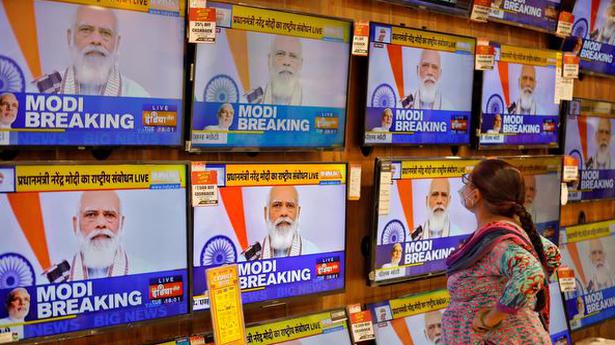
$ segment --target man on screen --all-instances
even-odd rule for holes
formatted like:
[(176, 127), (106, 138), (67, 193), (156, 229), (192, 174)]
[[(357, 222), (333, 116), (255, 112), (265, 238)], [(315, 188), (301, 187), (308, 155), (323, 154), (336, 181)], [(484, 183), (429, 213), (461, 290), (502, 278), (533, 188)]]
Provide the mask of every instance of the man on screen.
[(301, 209), (299, 201), (299, 194), (294, 186), (275, 186), (270, 189), (268, 203), (264, 210), (265, 221), (268, 229), (268, 234), (263, 241), (262, 252), (262, 259), (303, 255), (318, 253), (319, 251), (315, 245), (300, 235), (300, 213)]
[(606, 44), (615, 45), (615, 1), (612, 0), (607, 6), (606, 10), (605, 8), (604, 22), (602, 27), (598, 28), (590, 34), (590, 39)]
[(217, 125), (210, 125), (205, 127), (204, 130), (228, 130), (232, 124), (234, 117), (234, 109), (230, 103), (223, 103), (220, 107), (217, 113), (217, 117), (218, 123)]
[(615, 278), (607, 261), (606, 253), (600, 239), (593, 239), (589, 241), (588, 246), (590, 254), (590, 260), (592, 265), (590, 279), (587, 288), (588, 292), (593, 292), (615, 286)]
[(611, 121), (607, 118), (599, 118), (595, 134), (596, 146), (595, 154), (586, 162), (587, 169), (615, 169), (615, 164), (612, 159), (610, 151), (611, 133), (612, 135), (611, 126)]
[(24, 336), (24, 325), (14, 325), (16, 324), (23, 323), (29, 312), (30, 304), (30, 296), (28, 292), (25, 288), (19, 287), (10, 291), (6, 299), (5, 307), (8, 314), (8, 317), (0, 319), (0, 333), (10, 332), (18, 335), (18, 339), (22, 339)]
[(121, 200), (115, 191), (88, 191), (82, 193), (76, 214), (72, 219), (73, 229), (79, 243), (79, 250), (72, 260), (69, 280), (74, 281), (127, 275), (129, 268), (128, 256), (122, 246), (121, 242), (124, 220), (121, 208)]
[(494, 122), (493, 127), (492, 129), (487, 130), (487, 134), (499, 134), (501, 133), (502, 125), (502, 118), (501, 114), (496, 114), (494, 118)]
[(269, 80), (265, 88), (263, 96), (256, 100), (257, 103), (281, 105), (302, 105), (303, 92), (301, 82), (301, 73), (303, 65), (302, 43), (299, 38), (287, 36), (279, 35), (273, 40), (268, 57), (268, 62)]
[(425, 337), (430, 345), (439, 345), (443, 343), (441, 343), (442, 329), (442, 312), (438, 311), (432, 311), (425, 314), (425, 318), (424, 319), (425, 323), (425, 327), (424, 331)]
[(439, 178), (431, 180), (429, 192), (426, 198), (426, 205), (429, 217), (422, 226), (420, 226), (411, 234), (412, 240), (421, 240), (446, 237), (451, 236), (451, 229), (454, 234), (460, 234), (459, 229), (450, 222), (448, 209), (451, 199), (450, 188), (450, 184), (447, 178)]
[[(16, 120), (18, 111), (19, 103), (16, 97), (13, 93), (8, 92), (0, 94), (0, 128), (5, 130), (10, 129), (12, 125)], [(10, 141), (11, 133), (8, 131), (0, 131), (0, 145), (9, 145)]]
[(371, 131), (378, 132), (389, 132), (392, 125), (393, 115), (392, 110), (389, 108), (385, 108), (382, 114), (381, 121), (381, 125), (378, 127), (374, 127)]
[(382, 268), (387, 268), (398, 267), (400, 262), (401, 262), (402, 256), (403, 250), (402, 252), (402, 247), (401, 243), (395, 243), (392, 249), (391, 254), (391, 260), (390, 262), (383, 265)]
[(536, 176), (527, 174), (523, 176), (524, 180), (524, 189), (525, 199), (524, 206), (529, 213), (532, 217), (533, 221), (535, 222), (537, 221), (536, 217), (537, 217), (534, 201), (536, 197), (537, 188), (536, 183)]
[(402, 102), (403, 108), (439, 110), (446, 110), (452, 108), (445, 99), (443, 99), (440, 89), (440, 80), (442, 73), (440, 52), (426, 49), (421, 52), (419, 63), (416, 68), (419, 82), (419, 87), (417, 91), (407, 96)]
[(120, 29), (116, 12), (110, 9), (96, 6), (83, 5), (78, 7), (71, 25), (67, 30), (67, 40), (72, 62), (59, 78), (61, 79), (59, 90), (46, 88), (55, 79), (53, 74), (45, 77), (50, 80), (41, 81), (40, 79), (35, 82), (41, 92), (58, 92), (64, 94), (140, 97), (149, 97), (148, 93), (143, 87), (120, 72), (118, 64), (119, 51), (121, 38)]
[(513, 114), (534, 115), (543, 113), (538, 109), (535, 97), (535, 92), (537, 83), (536, 76), (536, 70), (534, 66), (528, 65), (522, 65), (519, 81), (519, 97), (512, 107), (511, 112)]

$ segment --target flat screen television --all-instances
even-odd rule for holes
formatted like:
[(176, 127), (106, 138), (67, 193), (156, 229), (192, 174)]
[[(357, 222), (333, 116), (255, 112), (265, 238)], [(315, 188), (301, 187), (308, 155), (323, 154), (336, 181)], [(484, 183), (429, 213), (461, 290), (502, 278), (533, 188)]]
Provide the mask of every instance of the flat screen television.
[(495, 48), (495, 66), (493, 70), (483, 71), (480, 114), (480, 121), (477, 132), (479, 148), (558, 147), (560, 119), (560, 106), (554, 102), (556, 71), (555, 67), (557, 55), (557, 51), (516, 47), (491, 43)]
[(0, 300), (8, 302), (0, 307), (0, 332), (11, 332), (15, 340), (51, 336), (184, 314), (188, 312), (188, 280), (186, 166), (181, 164), (118, 164), (97, 165), (72, 163), (68, 164), (37, 164), (1, 165), (0, 173), (0, 238)]
[(571, 333), (568, 327), (564, 304), (564, 303), (558, 281), (549, 283), (550, 301), (550, 326), (549, 332), (551, 336), (552, 343), (555, 345), (572, 345)]
[(569, 200), (573, 201), (603, 199), (611, 199), (615, 197), (615, 103), (582, 99), (576, 99), (569, 103), (566, 120), (565, 153), (577, 159), (579, 171), (579, 180), (569, 188)]
[(209, 309), (205, 271), (209, 268), (229, 263), (238, 263), (240, 285), (243, 303), (269, 302), (285, 298), (340, 290), (344, 288), (346, 209), (346, 163), (221, 164), (198, 162), (192, 162), (193, 213), (193, 310)]
[(609, 16), (612, 18), (615, 13), (615, 9), (611, 1), (607, 0), (576, 0), (573, 11), (574, 19), (574, 24), (572, 30), (572, 36), (563, 41), (563, 50), (576, 53), (580, 58), (580, 62), (579, 67), (582, 72), (606, 75), (615, 75), (615, 65), (614, 61), (615, 49), (615, 24)]
[(338, 149), (343, 148), (346, 117), (348, 68), (349, 70), (351, 21), (293, 13), (245, 6), (211, 2), (207, 6), (217, 8), (217, 35), (215, 44), (199, 44), (195, 50), (191, 137), (191, 150), (211, 150)]
[(445, 13), (459, 16), (468, 17), (472, 6), (472, 1), (468, 0), (449, 0), (451, 1), (443, 0), (378, 0), (383, 2), (392, 3), (400, 5), (416, 7)]
[(489, 20), (529, 28), (536, 30), (554, 33), (556, 30), (561, 4), (561, 0), (493, 0), (491, 4), (489, 15)]
[(420, 30), (378, 23), (370, 23), (368, 82), (364, 123), (364, 145), (399, 144), (411, 145), (434, 144), (461, 145), (470, 143), (471, 118), (474, 65), (475, 38)]
[(80, 1), (7, 0), (0, 3), (0, 30), (3, 34), (0, 50), (0, 145), (13, 147), (68, 146), (177, 146), (182, 145), (184, 62), (184, 1), (144, 1), (140, 3)]
[(577, 330), (597, 323), (615, 317), (615, 275), (613, 271), (615, 264), (615, 220), (606, 221), (566, 227), (563, 234), (560, 248), (563, 262), (574, 271), (574, 275), (576, 282), (576, 291), (565, 293), (566, 314), (571, 330)]
[(342, 309), (337, 310), (327, 311), (298, 317), (288, 318), (266, 323), (253, 325), (246, 327), (246, 345), (268, 345), (272, 344), (287, 345), (320, 345), (324, 344), (347, 345), (352, 344), (347, 323), (346, 312)]

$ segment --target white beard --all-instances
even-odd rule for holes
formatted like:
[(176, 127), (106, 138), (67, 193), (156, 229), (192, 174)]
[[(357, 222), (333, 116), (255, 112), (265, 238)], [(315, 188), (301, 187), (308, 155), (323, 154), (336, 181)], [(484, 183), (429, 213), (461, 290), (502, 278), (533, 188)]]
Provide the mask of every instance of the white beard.
[[(285, 217), (280, 217), (275, 222), (271, 222), (268, 218), (267, 222), (267, 226), (269, 233), (270, 245), (272, 249), (277, 250), (285, 250), (290, 249), (292, 245), (293, 239), (298, 230), (298, 219), (292, 222), (292, 219)], [(288, 222), (291, 224), (288, 226), (278, 226), (282, 222)]]
[(296, 73), (292, 74), (289, 71), (281, 74), (279, 72), (281, 71), (275, 71), (275, 67), (270, 65), (270, 69), (271, 92), (272, 98), (277, 100), (281, 99), (290, 101), (292, 98), (298, 83), (299, 76)]
[[(90, 233), (87, 237), (83, 235), (81, 231), (77, 232), (78, 241), (83, 258), (83, 262), (86, 267), (94, 269), (100, 269), (110, 267), (114, 262), (115, 256), (120, 245), (120, 235), (115, 235), (111, 230), (98, 230)], [(109, 236), (111, 237), (94, 240), (92, 238), (101, 234)]]
[(532, 107), (534, 102), (533, 93), (533, 91), (529, 88), (524, 88), (521, 93), (520, 98), (520, 105), (521, 109), (527, 110), (531, 110)]
[(592, 278), (596, 278), (594, 282), (596, 284), (595, 289), (602, 289), (610, 287), (613, 285), (614, 281), (609, 265), (605, 263), (602, 267), (594, 267), (593, 272)]
[(615, 18), (607, 18), (606, 23), (603, 30), (603, 36), (609, 40), (611, 40), (615, 35)]
[(394, 266), (399, 266), (400, 260), (401, 262), (401, 257), (397, 259), (394, 259), (391, 261), (391, 265)]
[[(435, 101), (438, 88), (438, 83), (432, 77), (427, 77), (423, 80), (422, 80), (419, 86), (420, 96), (420, 101), (427, 104), (433, 104)], [(431, 85), (427, 85), (426, 81), (430, 80), (435, 83)]]
[(448, 218), (448, 215), (446, 211), (441, 209), (440, 211), (436, 212), (437, 207), (435, 208), (430, 210), (429, 219), (429, 230), (431, 231), (442, 232), (444, 229), (446, 222)]
[(606, 165), (610, 160), (610, 156), (609, 147), (607, 146), (600, 145), (597, 150), (596, 153), (596, 163), (599, 165)]
[(433, 341), (429, 339), (426, 340), (428, 340), (428, 344), (431, 345), (440, 345), (442, 344), (441, 339), (441, 337), (436, 337)]
[[(116, 61), (116, 53), (112, 54), (103, 47), (89, 46), (80, 51), (74, 44), (71, 47), (71, 52), (76, 79), (78, 83), (90, 86), (101, 86), (107, 83), (107, 81)], [(86, 55), (90, 52), (99, 52), (105, 55), (104, 56), (94, 55)]]

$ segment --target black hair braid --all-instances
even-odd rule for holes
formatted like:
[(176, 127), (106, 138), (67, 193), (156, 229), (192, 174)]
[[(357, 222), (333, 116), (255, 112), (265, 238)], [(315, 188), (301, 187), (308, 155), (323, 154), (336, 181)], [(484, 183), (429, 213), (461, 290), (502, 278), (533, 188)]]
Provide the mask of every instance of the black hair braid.
[[(537, 254), (541, 262), (545, 267), (547, 262), (541, 237), (537, 231), (531, 216), (527, 211), (523, 205), (517, 204), (515, 207), (515, 213), (518, 217), (520, 221), (522, 227), (528, 235)], [(545, 289), (543, 288), (536, 294), (537, 300), (535, 310), (540, 311), (546, 306), (546, 302)]]

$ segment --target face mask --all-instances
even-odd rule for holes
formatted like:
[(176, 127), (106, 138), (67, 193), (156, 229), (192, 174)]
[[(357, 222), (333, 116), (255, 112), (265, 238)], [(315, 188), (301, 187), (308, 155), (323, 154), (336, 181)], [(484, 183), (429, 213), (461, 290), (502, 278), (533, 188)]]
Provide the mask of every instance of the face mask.
[[(467, 205), (467, 200), (468, 194), (467, 196), (468, 187), (469, 186), (465, 185), (458, 191), (460, 197), (461, 203), (465, 208), (469, 210), (470, 209)], [(474, 206), (472, 203), (472, 207)]]

